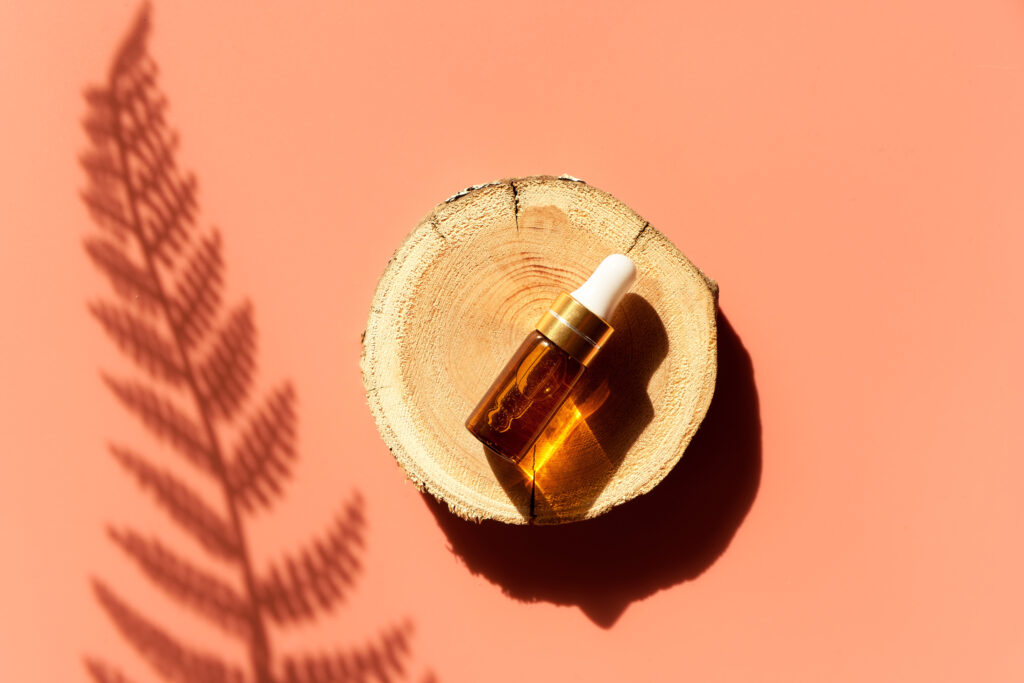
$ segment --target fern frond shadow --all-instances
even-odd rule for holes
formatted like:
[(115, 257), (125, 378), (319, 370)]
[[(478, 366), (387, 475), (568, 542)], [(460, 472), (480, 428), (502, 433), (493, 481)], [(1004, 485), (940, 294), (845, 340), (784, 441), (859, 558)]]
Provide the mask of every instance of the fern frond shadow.
[(227, 472), (228, 481), (241, 506), (248, 512), (252, 513), (258, 508), (268, 508), (276, 497), (282, 494), (285, 479), (291, 475), (291, 464), (295, 457), (294, 447), (296, 414), (295, 409), (295, 393), (291, 384), (287, 383), (270, 393), (264, 404), (250, 419), (246, 429), (238, 443)]
[[(220, 233), (200, 226), (196, 176), (177, 165), (178, 134), (167, 123), (168, 102), (157, 84), (158, 68), (147, 48), (151, 8), (145, 4), (115, 55), (105, 84), (85, 90), (87, 112), (82, 122), (91, 145), (78, 157), (88, 182), (80, 196), (102, 235), (85, 239), (85, 252), (112, 287), (116, 300), (91, 303), (90, 310), (113, 341), (144, 372), (146, 380), (102, 378), (117, 399), (156, 438), (191, 464), (190, 477), (204, 478), (223, 499), (207, 501), (207, 489), (124, 446), (109, 446), (114, 458), (197, 545), (193, 550), (220, 562), (207, 566), (159, 539), (125, 528), (109, 528), (109, 537), (159, 590), (242, 641), (247, 662), (242, 666), (184, 643), (98, 580), (92, 581), (95, 597), (122, 636), (163, 679), (193, 683), (274, 683), (298, 660), (275, 655), (267, 623), (270, 619), (283, 626), (327, 613), (346, 599), (360, 571), (365, 539), (364, 499), (356, 493), (326, 534), (270, 565), (266, 575), (258, 575), (247, 537), (248, 514), (270, 510), (284, 494), (296, 457), (296, 392), (288, 380), (264, 396), (253, 396), (257, 362), (257, 331), (253, 306), (248, 300), (226, 311), (223, 299), (225, 265)], [(404, 675), (409, 650), (407, 626), (384, 634), (377, 643), (323, 660), (308, 657), (296, 665), (303, 671), (346, 672), (347, 680), (393, 681)], [(98, 683), (128, 683), (121, 671), (95, 658), (85, 658), (86, 671)]]
[(196, 650), (179, 642), (122, 600), (102, 582), (94, 581), (93, 586), (97, 599), (126, 640), (165, 678), (186, 683), (240, 683), (245, 679), (241, 669), (231, 665), (214, 655)]
[(97, 683), (132, 683), (132, 681), (114, 667), (98, 659), (86, 657), (84, 661), (84, 665), (90, 676)]
[(225, 560), (236, 562), (241, 552), (235, 533), (228, 522), (187, 485), (170, 473), (154, 466), (128, 449), (112, 446), (110, 450), (121, 465), (131, 473), (140, 487), (151, 492), (173, 520), (185, 531), (194, 537), (208, 553)]
[(210, 619), (229, 632), (244, 638), (249, 638), (249, 609), (244, 599), (229, 585), (217, 577), (197, 567), (168, 548), (155, 538), (146, 539), (134, 531), (109, 529), (108, 533), (113, 542), (123, 550), (155, 584), (177, 600)]
[(282, 624), (311, 619), (320, 612), (326, 612), (344, 600), (354, 583), (361, 566), (357, 553), (363, 549), (365, 520), (361, 495), (356, 495), (335, 519), (330, 531), (325, 538), (318, 539), (295, 554), (271, 564), (266, 576), (257, 578), (256, 599), (274, 621)]
[(320, 655), (294, 655), (285, 657), (282, 673), (278, 676), (281, 683), (336, 683), (342, 681), (376, 681), (380, 683), (389, 683), (405, 679), (408, 673), (408, 662), (411, 652), (410, 639), (413, 629), (411, 624), (407, 622), (383, 631), (374, 641), (357, 648)]

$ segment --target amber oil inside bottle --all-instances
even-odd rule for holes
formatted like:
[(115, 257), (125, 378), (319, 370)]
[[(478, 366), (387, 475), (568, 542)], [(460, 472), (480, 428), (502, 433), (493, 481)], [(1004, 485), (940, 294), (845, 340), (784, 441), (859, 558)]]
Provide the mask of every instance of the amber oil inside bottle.
[(466, 427), (475, 437), (499, 455), (518, 464), (531, 449), (585, 370), (614, 330), (606, 320), (635, 278), (635, 266), (626, 255), (613, 254), (605, 258), (584, 284), (572, 293), (564, 292), (558, 295), (505, 367), (466, 421)]
[(474, 436), (498, 454), (517, 464), (526, 455), (582, 374), (586, 366), (535, 329), (523, 342), (467, 420), (466, 426)]

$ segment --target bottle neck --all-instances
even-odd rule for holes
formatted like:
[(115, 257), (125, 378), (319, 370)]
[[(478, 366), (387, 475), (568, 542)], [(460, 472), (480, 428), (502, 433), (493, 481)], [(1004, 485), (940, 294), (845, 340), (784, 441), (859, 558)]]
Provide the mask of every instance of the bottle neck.
[(537, 324), (536, 329), (565, 352), (585, 366), (589, 365), (613, 332), (612, 326), (602, 318), (591, 311), (567, 293), (563, 292), (557, 297)]

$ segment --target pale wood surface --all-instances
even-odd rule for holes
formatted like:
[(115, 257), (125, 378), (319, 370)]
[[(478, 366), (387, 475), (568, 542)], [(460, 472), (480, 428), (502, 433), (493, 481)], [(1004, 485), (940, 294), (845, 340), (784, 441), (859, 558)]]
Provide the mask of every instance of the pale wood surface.
[[(493, 519), (508, 523), (560, 523), (594, 517), (654, 487), (678, 461), (703, 418), (712, 397), (716, 372), (716, 284), (705, 276), (662, 235), (628, 207), (603, 191), (573, 179), (542, 176), (499, 181), (470, 189), (442, 203), (419, 223), (392, 257), (378, 285), (364, 336), (361, 364), (368, 402), (382, 437), (413, 483), (446, 503), (455, 514), (470, 519)], [(611, 320), (616, 332), (552, 423), (521, 471), (488, 454), (463, 423), (494, 378), (557, 293), (576, 288), (606, 255), (626, 252), (638, 266), (638, 280)]]

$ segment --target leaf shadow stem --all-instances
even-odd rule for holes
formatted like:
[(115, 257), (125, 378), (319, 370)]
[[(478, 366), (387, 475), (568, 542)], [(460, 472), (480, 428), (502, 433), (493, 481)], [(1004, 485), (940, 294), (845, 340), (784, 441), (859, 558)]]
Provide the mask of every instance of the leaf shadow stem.
[(182, 365), (183, 375), (196, 404), (207, 438), (211, 468), (222, 488), (228, 509), (231, 527), (238, 549), (237, 561), (241, 569), (245, 587), (251, 631), (249, 641), (249, 654), (256, 683), (273, 683), (270, 664), (271, 655), (264, 617), (258, 600), (252, 564), (235, 496), (229, 483), (220, 441), (213, 425), (210, 409), (199, 387), (190, 357), (183, 339), (181, 327), (176, 323), (154, 256), (154, 249), (144, 234), (138, 196), (129, 167), (129, 157), (120, 118), (120, 106), (111, 86), (110, 104), (112, 115), (113, 136), (116, 143), (127, 195), (127, 202), (131, 215), (131, 229), (139, 242), (149, 275), (153, 283), (164, 314), (169, 324)]

